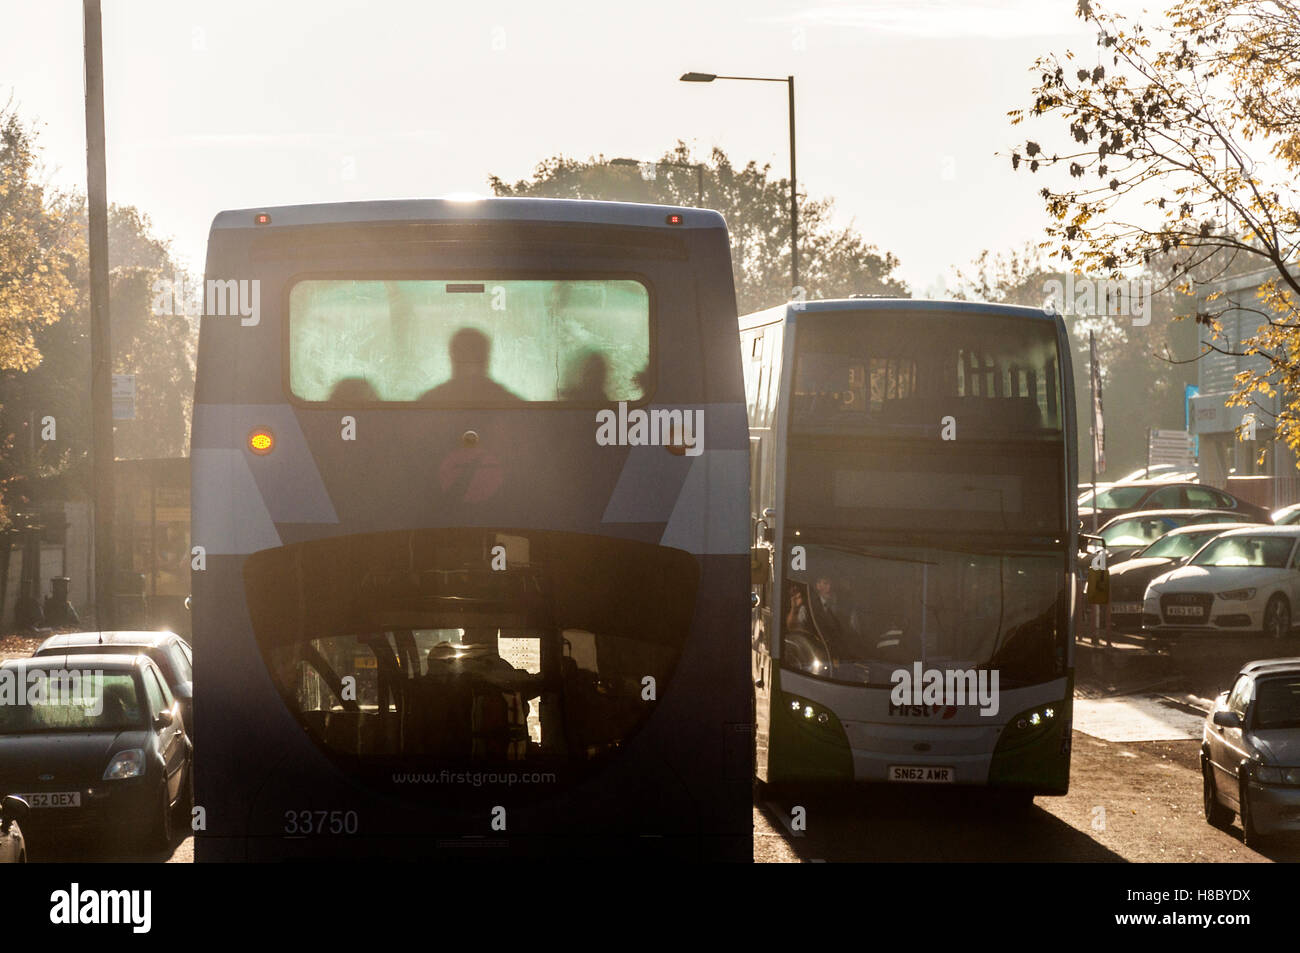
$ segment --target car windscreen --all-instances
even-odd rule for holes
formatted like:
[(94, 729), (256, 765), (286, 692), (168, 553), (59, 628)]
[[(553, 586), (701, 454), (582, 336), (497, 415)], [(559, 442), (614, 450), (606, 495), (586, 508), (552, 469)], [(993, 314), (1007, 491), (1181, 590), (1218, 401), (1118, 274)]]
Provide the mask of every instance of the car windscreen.
[(1294, 542), (1294, 538), (1279, 536), (1227, 536), (1212, 542), (1193, 557), (1189, 564), (1199, 566), (1284, 568)]
[(1100, 531), (1099, 535), (1103, 538), (1109, 548), (1124, 547), (1145, 547), (1161, 537), (1171, 529), (1177, 526), (1179, 522), (1168, 517), (1137, 517), (1118, 521)]
[(17, 666), (0, 670), (0, 734), (20, 734), (59, 731), (118, 731), (144, 727), (146, 723), (146, 709), (133, 673), (72, 669), (37, 668)]
[(1194, 533), (1170, 533), (1161, 537), (1137, 554), (1135, 558), (1159, 557), (1173, 559), (1182, 559), (1191, 556), (1208, 540), (1214, 537), (1218, 530)]
[(1253, 728), (1260, 730), (1292, 728), (1300, 727), (1300, 675), (1260, 679), (1256, 686), (1256, 698), (1253, 717)]

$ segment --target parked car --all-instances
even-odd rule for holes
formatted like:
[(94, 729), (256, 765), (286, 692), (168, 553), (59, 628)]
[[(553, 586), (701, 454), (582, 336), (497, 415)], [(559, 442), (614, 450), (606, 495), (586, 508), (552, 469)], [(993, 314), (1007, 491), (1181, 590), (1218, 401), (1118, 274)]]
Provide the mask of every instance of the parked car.
[(192, 650), (186, 641), (172, 631), (108, 631), (104, 632), (82, 632), (50, 636), (38, 648), (32, 657), (44, 657), (50, 655), (121, 654), (145, 654), (156, 663), (180, 705), (180, 713), (188, 736), (193, 739), (193, 687)]
[[(192, 799), (192, 746), (185, 735), (178, 707), (157, 665), (145, 655), (93, 654), (5, 660), (0, 666), (0, 679), (28, 686), (14, 704), (0, 705), (0, 789), (20, 795), (30, 809), (24, 832), (38, 846), (42, 837), (86, 832), (123, 837), (141, 847), (161, 849), (171, 844), (174, 813), (187, 813)], [(73, 670), (83, 675), (77, 682), (69, 677)], [(45, 687), (39, 695), (32, 690), (37, 683)]]
[(1154, 578), (1185, 563), (1206, 543), (1229, 529), (1248, 528), (1255, 524), (1233, 522), (1205, 524), (1195, 523), (1174, 528), (1128, 558), (1108, 566), (1110, 601), (1110, 625), (1116, 631), (1137, 631), (1141, 629), (1144, 596), (1148, 585)]
[(1271, 834), (1300, 830), (1300, 657), (1254, 661), (1242, 667), (1230, 691), (1220, 694), (1205, 721), (1201, 751), (1204, 810), (1207, 823), (1226, 829), (1235, 814), (1240, 817), (1246, 845), (1256, 847)]
[(1196, 482), (1198, 475), (1194, 469), (1189, 469), (1171, 464), (1155, 464), (1150, 466), (1137, 469), (1114, 482), (1123, 484), (1141, 481)]
[(1108, 565), (1114, 565), (1127, 559), (1176, 528), (1188, 525), (1221, 524), (1245, 522), (1231, 513), (1212, 509), (1173, 509), (1142, 511), (1125, 514), (1114, 518), (1103, 525), (1098, 532), (1105, 544)]
[(1294, 607), (1300, 604), (1300, 526), (1261, 526), (1229, 530), (1202, 547), (1187, 563), (1153, 579), (1144, 595), (1143, 628), (1153, 632), (1260, 632), (1277, 640), (1290, 636), (1294, 621)]
[(27, 854), (26, 845), (20, 823), (27, 819), (29, 811), (27, 803), (20, 797), (9, 795), (0, 799), (0, 863), (27, 863)]
[(1271, 522), (1268, 510), (1219, 489), (1197, 483), (1146, 481), (1112, 485), (1079, 503), (1079, 517), (1085, 529), (1089, 526), (1094, 508), (1098, 515), (1098, 522), (1103, 523), (1117, 515), (1136, 511), (1160, 509), (1213, 509), (1231, 512), (1238, 521), (1259, 522)]
[(1300, 503), (1287, 506), (1274, 511), (1271, 516), (1273, 524), (1280, 525), (1294, 525), (1300, 522)]

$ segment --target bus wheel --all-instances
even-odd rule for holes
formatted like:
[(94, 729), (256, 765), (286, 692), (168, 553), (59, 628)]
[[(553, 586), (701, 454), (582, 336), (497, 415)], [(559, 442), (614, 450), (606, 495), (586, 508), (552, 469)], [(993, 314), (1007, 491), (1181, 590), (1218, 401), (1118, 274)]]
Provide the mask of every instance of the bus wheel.
[(1212, 826), (1221, 829), (1227, 828), (1230, 824), (1234, 815), (1232, 811), (1228, 809), (1219, 802), (1212, 772), (1212, 767), (1208, 759), (1203, 754), (1200, 760), (1203, 779), (1203, 804), (1206, 821)]

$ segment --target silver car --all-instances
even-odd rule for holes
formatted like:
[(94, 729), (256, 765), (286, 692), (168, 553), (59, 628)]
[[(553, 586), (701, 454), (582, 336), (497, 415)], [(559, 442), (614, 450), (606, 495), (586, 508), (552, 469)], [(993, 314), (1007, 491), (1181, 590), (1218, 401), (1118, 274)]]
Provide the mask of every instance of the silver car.
[(1209, 824), (1226, 829), (1235, 814), (1240, 816), (1246, 844), (1256, 848), (1268, 835), (1300, 830), (1300, 657), (1254, 661), (1242, 667), (1230, 691), (1220, 694), (1204, 725), (1201, 755), (1205, 815)]
[(27, 853), (25, 840), (19, 823), (27, 819), (29, 809), (27, 804), (23, 799), (16, 796), (5, 796), (0, 801), (0, 863), (27, 863)]

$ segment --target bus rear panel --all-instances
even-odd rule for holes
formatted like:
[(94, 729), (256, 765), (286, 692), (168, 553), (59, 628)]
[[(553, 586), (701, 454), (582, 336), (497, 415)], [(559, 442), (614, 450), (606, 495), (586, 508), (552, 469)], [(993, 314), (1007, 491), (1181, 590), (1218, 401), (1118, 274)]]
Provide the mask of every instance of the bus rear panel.
[(748, 860), (751, 855), (752, 702), (746, 677), (747, 442), (727, 233), (716, 212), (582, 202), (491, 200), (474, 203), (427, 201), (274, 208), (220, 213), (211, 231), (192, 436), (197, 798), (206, 818), (195, 847), (200, 861), (357, 856), (479, 857), (638, 852)]

